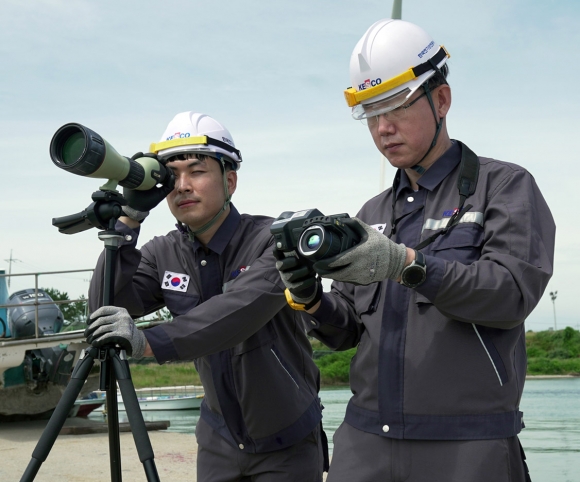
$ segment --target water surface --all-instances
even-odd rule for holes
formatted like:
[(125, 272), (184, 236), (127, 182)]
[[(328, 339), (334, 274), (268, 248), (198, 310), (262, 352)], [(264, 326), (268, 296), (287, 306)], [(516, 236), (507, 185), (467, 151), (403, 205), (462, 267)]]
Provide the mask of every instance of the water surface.
[[(534, 482), (580, 482), (580, 378), (564, 379), (535, 379), (527, 380), (520, 408), (524, 413), (525, 428), (519, 436), (525, 450), (532, 480)], [(328, 388), (321, 391), (322, 402), (325, 408), (323, 422), (329, 441), (329, 448), (332, 452), (332, 436), (344, 418), (345, 409), (352, 392), (347, 388)], [(169, 432), (194, 433), (200, 410), (186, 410), (184, 411), (155, 411), (143, 412), (145, 421), (170, 420)], [(127, 422), (126, 417), (122, 411), (118, 421)], [(90, 414), (91, 419), (103, 418), (101, 414)]]

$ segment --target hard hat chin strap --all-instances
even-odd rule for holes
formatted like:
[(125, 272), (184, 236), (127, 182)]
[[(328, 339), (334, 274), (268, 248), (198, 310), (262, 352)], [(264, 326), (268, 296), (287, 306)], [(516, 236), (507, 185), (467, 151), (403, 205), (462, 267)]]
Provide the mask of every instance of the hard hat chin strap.
[[(428, 155), (435, 146), (444, 121), (444, 117), (442, 117), (438, 120), (436, 111), (429, 86), (428, 87), (429, 79), (422, 85), (430, 105), (436, 124), (436, 131), (430, 146), (422, 158), (410, 169), (412, 169), (421, 175), (425, 173), (426, 169), (419, 165)], [(433, 59), (428, 59), (432, 67), (443, 80), (446, 85), (447, 83), (445, 77)]]
[(444, 117), (441, 117), (438, 121), (437, 116), (434, 104), (429, 87), (425, 83), (423, 86), (433, 114), (435, 119), (436, 127), (436, 131), (432, 141), (428, 149), (422, 158), (410, 169), (412, 169), (421, 175), (425, 173), (426, 169), (419, 164), (428, 156), (428, 155), (435, 146), (444, 121)]
[(189, 239), (193, 242), (196, 236), (199, 236), (207, 231), (215, 224), (222, 214), (227, 208), (231, 202), (231, 196), (229, 193), (228, 188), (227, 173), (225, 163), (221, 155), (215, 159), (220, 162), (221, 166), (225, 199), (224, 203), (222, 207), (210, 221), (197, 230), (192, 230), (188, 225), (187, 230)]

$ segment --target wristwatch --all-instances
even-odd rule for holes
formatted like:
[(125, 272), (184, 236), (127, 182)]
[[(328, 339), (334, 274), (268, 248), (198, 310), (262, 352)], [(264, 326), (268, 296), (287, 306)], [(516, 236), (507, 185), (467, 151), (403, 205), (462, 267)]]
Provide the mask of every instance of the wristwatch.
[(426, 275), (427, 267), (426, 269), (425, 256), (419, 251), (415, 250), (415, 259), (408, 266), (403, 269), (401, 277), (401, 284), (410, 288), (415, 288), (422, 284), (426, 279)]

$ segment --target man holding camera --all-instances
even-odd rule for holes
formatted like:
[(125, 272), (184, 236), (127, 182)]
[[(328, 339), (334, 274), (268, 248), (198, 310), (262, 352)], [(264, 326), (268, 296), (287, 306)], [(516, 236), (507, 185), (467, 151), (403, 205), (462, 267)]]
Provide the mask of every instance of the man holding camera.
[[(269, 229), (272, 218), (240, 214), (230, 201), (237, 186), (237, 174), (242, 158), (226, 128), (214, 119), (204, 114), (186, 112), (177, 115), (169, 124), (160, 142), (152, 145), (151, 150), (174, 175), (172, 180), (149, 191), (123, 190), (127, 204), (115, 228), (124, 236), (116, 258), (115, 302), (121, 307), (99, 306), (103, 291), (104, 255), (99, 259), (90, 288), (90, 307), (92, 312), (87, 330), (88, 341), (97, 346), (117, 343), (136, 359), (153, 355), (159, 364), (174, 360), (193, 360), (206, 391), (196, 432), (198, 442), (197, 481), (321, 481), (325, 449), (320, 425), (322, 408), (318, 397), (319, 374), (311, 356), (311, 347), (304, 330), (302, 316), (286, 304), (283, 285), (276, 269)], [(140, 224), (151, 210), (166, 197), (171, 213), (178, 219), (177, 229), (136, 248)], [(166, 306), (171, 313), (174, 321), (143, 331), (137, 330), (132, 318), (148, 314)]]
[(307, 323), (310, 333), (334, 349), (343, 350), (359, 346), (350, 368), (351, 397), (344, 421), (334, 436), (334, 449), (328, 481), (489, 482), (530, 480), (517, 435), (525, 425), (519, 407), (526, 374), (525, 320), (537, 304), (552, 274), (555, 230), (553, 218), (532, 176), (520, 166), (475, 155), (467, 146), (447, 135), (446, 117), (451, 105), (451, 89), (446, 81), (448, 52), (418, 26), (399, 20), (381, 20), (370, 27), (354, 49), (350, 66), (352, 86), (344, 92), (355, 119), (365, 120), (377, 149), (398, 169), (393, 186), (366, 203), (355, 218), (345, 221), (362, 239), (356, 246), (313, 265), (316, 273), (334, 280), (330, 294), (323, 292), (307, 262), (277, 254), (278, 266), (295, 308), (304, 309), (312, 316)]

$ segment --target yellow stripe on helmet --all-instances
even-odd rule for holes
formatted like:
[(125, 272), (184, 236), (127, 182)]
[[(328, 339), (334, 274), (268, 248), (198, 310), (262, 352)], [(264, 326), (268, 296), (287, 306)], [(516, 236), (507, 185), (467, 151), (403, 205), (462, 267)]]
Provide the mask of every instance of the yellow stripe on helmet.
[(381, 94), (397, 87), (416, 78), (412, 67), (406, 71), (382, 83), (370, 88), (359, 91), (351, 87), (345, 90), (344, 93), (348, 106), (353, 107), (359, 104), (363, 101)]
[(156, 154), (162, 150), (168, 149), (174, 147), (190, 145), (208, 145), (207, 136), (192, 136), (194, 137), (178, 138), (174, 139), (157, 143), (152, 143), (150, 146), (150, 152), (151, 152)]

